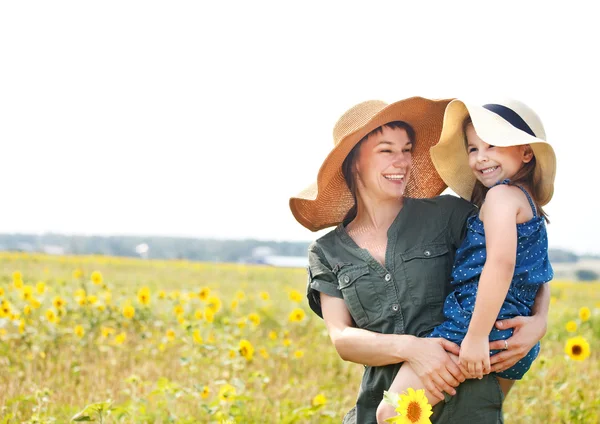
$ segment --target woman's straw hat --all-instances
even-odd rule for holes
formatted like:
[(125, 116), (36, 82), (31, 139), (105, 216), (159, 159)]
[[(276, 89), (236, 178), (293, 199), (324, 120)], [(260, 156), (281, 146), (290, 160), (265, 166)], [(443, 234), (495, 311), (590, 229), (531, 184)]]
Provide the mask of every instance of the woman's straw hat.
[(465, 199), (470, 200), (476, 179), (469, 166), (463, 126), (466, 118), (470, 116), (477, 135), (488, 144), (502, 147), (529, 144), (534, 152), (536, 163), (534, 181), (537, 188), (536, 197), (542, 207), (552, 199), (556, 167), (556, 157), (553, 149), (547, 141), (543, 125), (539, 117), (531, 108), (517, 100), (509, 99), (480, 106), (455, 99), (447, 106), (444, 118), (443, 128), (439, 143), (431, 148), (431, 158), (437, 171), (448, 187)]
[(377, 100), (366, 101), (351, 108), (337, 121), (333, 133), (334, 146), (320, 167), (316, 181), (296, 196), (290, 198), (290, 208), (296, 220), (311, 231), (315, 231), (339, 224), (353, 205), (354, 201), (342, 174), (342, 163), (352, 149), (362, 138), (375, 129), (389, 122), (396, 121), (405, 121), (415, 129), (416, 137), (413, 149), (411, 177), (407, 184), (405, 196), (420, 198), (437, 196), (447, 187), (436, 172), (430, 158), (429, 150), (439, 139), (442, 127), (444, 111), (450, 99), (434, 100), (418, 97), (413, 97), (390, 104)]

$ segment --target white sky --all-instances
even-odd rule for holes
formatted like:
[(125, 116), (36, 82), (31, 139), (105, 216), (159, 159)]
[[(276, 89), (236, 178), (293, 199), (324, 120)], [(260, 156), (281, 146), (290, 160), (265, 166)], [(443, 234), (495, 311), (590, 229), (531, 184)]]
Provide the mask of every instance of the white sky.
[(518, 98), (532, 106), (542, 118), (559, 160), (554, 198), (548, 206), (550, 246), (600, 254), (596, 185), (600, 156), (598, 131), (600, 90), (599, 25), (587, 2), (464, 2), (335, 1), (253, 2), (116, 1), (1, 2), (0, 7), (0, 143), (2, 147), (0, 232), (59, 232), (79, 234), (140, 234), (310, 241), (324, 232), (311, 233), (295, 221), (288, 208), (288, 198), (315, 179), (319, 166), (331, 147), (333, 124), (346, 109), (363, 100), (379, 99), (391, 102), (412, 96), (477, 98), (483, 102), (506, 96)]

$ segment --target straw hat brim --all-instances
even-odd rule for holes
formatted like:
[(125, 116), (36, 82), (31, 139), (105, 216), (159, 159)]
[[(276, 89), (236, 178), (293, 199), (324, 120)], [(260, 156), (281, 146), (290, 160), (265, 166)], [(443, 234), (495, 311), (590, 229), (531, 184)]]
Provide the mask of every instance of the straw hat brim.
[(353, 205), (354, 201), (342, 174), (342, 163), (352, 149), (362, 138), (375, 129), (389, 122), (396, 121), (405, 121), (412, 126), (416, 133), (413, 149), (411, 177), (407, 184), (405, 195), (409, 197), (423, 198), (437, 196), (447, 187), (435, 170), (428, 151), (438, 140), (441, 133), (444, 111), (450, 99), (433, 100), (420, 97), (413, 97), (387, 105), (367, 119), (359, 128), (348, 134), (335, 145), (320, 167), (316, 181), (295, 196), (290, 198), (289, 205), (296, 220), (311, 231), (316, 231), (339, 224)]
[(541, 206), (546, 204), (552, 199), (556, 167), (556, 158), (553, 148), (546, 140), (531, 135), (515, 127), (495, 113), (481, 106), (467, 103), (460, 100), (454, 100), (447, 106), (444, 118), (442, 131), (439, 142), (430, 149), (432, 161), (438, 173), (448, 187), (464, 199), (470, 200), (476, 179), (469, 166), (463, 130), (463, 121), (470, 116), (476, 133), (482, 140), (491, 145), (503, 147), (530, 144), (536, 159), (536, 168), (534, 179), (538, 188), (536, 195)]

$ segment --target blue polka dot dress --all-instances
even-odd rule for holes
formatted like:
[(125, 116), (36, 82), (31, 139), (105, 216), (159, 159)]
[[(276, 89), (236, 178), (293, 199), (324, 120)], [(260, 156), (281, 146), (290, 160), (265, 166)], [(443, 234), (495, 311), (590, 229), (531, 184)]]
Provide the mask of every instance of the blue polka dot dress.
[[(486, 259), (485, 235), (483, 223), (477, 214), (468, 217), (466, 237), (457, 252), (452, 274), (453, 291), (446, 298), (444, 306), (445, 321), (434, 329), (428, 337), (442, 337), (460, 345), (466, 335), (474, 308), (478, 284)], [(505, 300), (501, 308), (498, 319), (502, 320), (519, 316), (530, 316), (533, 304), (539, 287), (553, 278), (553, 271), (548, 258), (548, 250), (547, 233), (544, 219), (538, 216), (532, 199), (522, 187), (518, 186), (525, 193), (533, 211), (533, 218), (527, 222), (517, 224), (517, 251), (515, 271)], [(539, 341), (527, 355), (510, 369), (497, 373), (499, 377), (516, 380), (521, 379), (539, 353), (540, 347)], [(512, 335), (513, 329), (498, 330), (495, 326), (490, 335), (490, 341), (506, 339)], [(510, 180), (503, 180), (500, 184), (508, 184)], [(493, 355), (499, 351), (491, 351)]]

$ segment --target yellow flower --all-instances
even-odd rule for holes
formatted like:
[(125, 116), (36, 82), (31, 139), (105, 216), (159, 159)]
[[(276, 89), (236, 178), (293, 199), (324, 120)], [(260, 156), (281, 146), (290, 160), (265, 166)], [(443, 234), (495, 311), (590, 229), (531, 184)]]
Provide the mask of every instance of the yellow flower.
[(212, 323), (214, 320), (214, 313), (211, 308), (206, 308), (204, 312), (204, 315), (205, 319), (208, 323)]
[(77, 299), (78, 304), (81, 306), (85, 306), (87, 303), (87, 301), (85, 297), (81, 297)]
[(158, 293), (159, 300), (160, 299), (164, 299), (166, 298), (166, 294), (165, 290), (160, 290)]
[(147, 287), (143, 287), (139, 289), (138, 294), (138, 300), (141, 304), (146, 306), (150, 304), (151, 296), (150, 289)]
[(183, 327), (185, 327), (186, 321), (184, 317), (183, 316), (179, 316), (177, 319), (178, 323)]
[(50, 309), (48, 309), (45, 314), (46, 317), (49, 322), (54, 323), (56, 320), (56, 315), (54, 311)]
[(299, 308), (295, 308), (290, 314), (289, 317), (289, 321), (292, 322), (298, 322), (302, 321), (305, 317), (305, 313), (303, 309)]
[(166, 336), (169, 341), (173, 341), (175, 339), (175, 335), (176, 335), (174, 330), (170, 329), (166, 331)]
[(172, 300), (176, 300), (179, 299), (180, 295), (180, 292), (177, 290), (170, 292), (169, 296)]
[(291, 344), (291, 340), (287, 338), (282, 341), (282, 342), (285, 347), (289, 347)]
[(126, 340), (127, 336), (125, 332), (121, 332), (121, 333), (116, 336), (115, 335), (114, 343), (118, 345), (119, 345), (123, 344)]
[(210, 390), (208, 386), (204, 386), (202, 391), (201, 394), (201, 398), (204, 399), (208, 398), (210, 394)]
[(301, 350), (296, 350), (294, 353), (294, 357), (297, 359), (299, 359), (303, 357), (304, 356), (304, 352)]
[(207, 307), (212, 310), (215, 315), (221, 309), (222, 303), (219, 297), (212, 295), (214, 296), (210, 296), (207, 300)]
[(31, 312), (31, 306), (29, 305), (25, 305), (23, 309), (23, 314), (26, 316), (30, 314)]
[(32, 286), (26, 285), (24, 287), (23, 285), (21, 296), (23, 300), (27, 300), (27, 301), (33, 298), (33, 295), (34, 289)]
[(98, 301), (97, 296), (93, 295), (91, 295), (87, 297), (87, 303), (91, 305), (95, 304)]
[(36, 284), (36, 290), (38, 294), (43, 294), (46, 290), (46, 286), (44, 282), (42, 281), (41, 281)]
[(244, 317), (237, 319), (237, 326), (241, 329), (245, 327), (246, 325), (246, 318)]
[(96, 307), (98, 311), (103, 312), (106, 308), (106, 306), (102, 304), (98, 304), (100, 305), (96, 305), (98, 306)]
[(197, 310), (196, 311), (194, 315), (197, 320), (201, 320), (203, 317), (203, 311), (199, 309)]
[(556, 296), (551, 296), (550, 301), (550, 305), (555, 305), (557, 303), (558, 299)]
[(244, 357), (246, 360), (250, 361), (253, 357), (254, 352), (254, 348), (250, 342), (248, 340), (242, 339), (240, 342), (239, 347), (239, 351), (240, 355)]
[(567, 322), (565, 327), (567, 331), (572, 333), (576, 331), (577, 329), (577, 323), (574, 321), (570, 321), (568, 322)]
[(91, 274), (90, 278), (92, 282), (96, 285), (98, 285), (102, 284), (103, 280), (103, 277), (100, 271), (95, 271)]
[(24, 334), (25, 330), (25, 321), (21, 319), (19, 325), (18, 330), (20, 334)]
[(75, 269), (72, 273), (72, 278), (75, 279), (81, 279), (83, 276), (83, 271), (80, 269)]
[(202, 344), (203, 343), (203, 339), (198, 329), (197, 329), (193, 331), (193, 338), (194, 342), (198, 344)]
[(245, 300), (246, 295), (245, 294), (243, 291), (239, 290), (236, 293), (236, 298), (241, 301), (241, 300)]
[(200, 300), (205, 301), (207, 301), (209, 297), (210, 293), (210, 288), (204, 287), (199, 291), (199, 296)]
[(218, 395), (219, 399), (223, 401), (230, 402), (234, 400), (236, 393), (236, 388), (228, 384), (224, 384), (220, 389)]
[(35, 309), (39, 309), (37, 308), (41, 307), (41, 302), (38, 300), (34, 298), (29, 301), (29, 302), (32, 308)]
[(269, 354), (265, 348), (261, 348), (259, 351), (259, 353), (264, 359), (268, 359), (269, 358)]
[(231, 310), (236, 310), (238, 306), (239, 302), (237, 299), (233, 299), (235, 300), (232, 300), (230, 306)]
[(230, 349), (229, 352), (229, 358), (232, 359), (236, 357), (236, 351), (232, 349)]
[(414, 389), (408, 387), (408, 393), (399, 394), (397, 405), (395, 410), (399, 413), (399, 415), (387, 420), (391, 423), (412, 424), (420, 424), (431, 423), (429, 418), (432, 414), (432, 408), (426, 397), (423, 389), (415, 391)]
[(56, 309), (60, 309), (65, 306), (66, 302), (60, 296), (56, 296), (53, 300), (53, 305)]
[(173, 310), (173, 313), (177, 316), (183, 315), (185, 311), (182, 305), (180, 304), (179, 304), (175, 306)]
[(303, 297), (302, 296), (299, 292), (295, 290), (291, 290), (289, 294), (290, 301), (291, 300), (295, 302), (299, 302), (302, 301)]
[(565, 352), (571, 359), (579, 361), (583, 361), (590, 356), (590, 348), (589, 344), (586, 339), (580, 336), (568, 339), (565, 348)]
[(327, 398), (322, 394), (317, 394), (312, 400), (312, 405), (315, 406), (321, 406), (326, 404), (327, 402)]
[(22, 275), (20, 271), (14, 271), (12, 277), (13, 275), (13, 284), (16, 289), (20, 289), (24, 286), (23, 285)]
[(0, 317), (6, 317), (10, 315), (11, 313), (11, 307), (9, 303), (5, 300), (6, 301), (3, 301), (1, 306), (0, 309)]
[(270, 331), (268, 335), (268, 337), (272, 340), (276, 340), (277, 338), (277, 333), (274, 331)]
[(84, 297), (84, 299), (87, 295), (85, 290), (80, 288), (81, 289), (77, 289), (74, 293), (74, 297), (76, 298), (79, 298)]
[(123, 314), (125, 318), (132, 319), (135, 315), (135, 309), (134, 307), (130, 305), (126, 305), (123, 309)]
[(259, 325), (261, 320), (259, 315), (256, 313), (253, 313), (249, 314), (248, 318), (252, 323), (254, 326), (258, 326)]
[(108, 327), (102, 327), (101, 330), (101, 334), (103, 338), (108, 338), (110, 335), (115, 333), (115, 329)]
[(77, 325), (74, 329), (74, 333), (80, 338), (82, 338), (84, 336), (85, 332), (84, 328), (80, 325)]
[(259, 295), (261, 299), (266, 301), (270, 299), (270, 296), (268, 292), (263, 292), (265, 291), (261, 292), (260, 293)]
[(0, 287), (0, 297), (4, 297), (5, 293), (3, 288)]
[(591, 315), (591, 312), (589, 308), (587, 307), (581, 307), (579, 311), (579, 316), (582, 322), (588, 321)]

